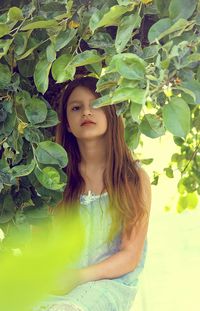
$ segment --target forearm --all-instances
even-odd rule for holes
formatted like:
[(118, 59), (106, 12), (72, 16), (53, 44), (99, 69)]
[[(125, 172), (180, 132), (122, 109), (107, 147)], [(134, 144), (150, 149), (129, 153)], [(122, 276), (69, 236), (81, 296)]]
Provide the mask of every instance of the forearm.
[(87, 267), (80, 270), (81, 278), (81, 283), (103, 279), (110, 279), (114, 278), (119, 277), (129, 272), (133, 271), (137, 264), (136, 261), (133, 256), (129, 251), (125, 250), (122, 250), (102, 261), (96, 264)]

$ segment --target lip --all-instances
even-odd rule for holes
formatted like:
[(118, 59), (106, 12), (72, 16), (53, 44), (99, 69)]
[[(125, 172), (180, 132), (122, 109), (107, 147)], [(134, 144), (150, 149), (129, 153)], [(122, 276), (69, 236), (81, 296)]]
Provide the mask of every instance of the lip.
[(93, 124), (97, 124), (95, 122), (91, 121), (87, 120), (89, 121), (84, 121), (81, 125), (81, 126)]

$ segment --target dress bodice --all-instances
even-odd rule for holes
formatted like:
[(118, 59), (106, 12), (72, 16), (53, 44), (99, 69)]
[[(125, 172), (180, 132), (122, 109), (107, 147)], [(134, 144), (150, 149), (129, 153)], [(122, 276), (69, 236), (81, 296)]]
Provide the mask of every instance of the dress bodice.
[[(85, 227), (85, 246), (81, 255), (79, 262), (79, 267), (86, 267), (101, 261), (112, 255), (120, 250), (121, 235), (122, 231), (122, 226), (119, 227), (119, 229), (110, 244), (107, 240), (112, 220), (111, 216), (109, 212), (108, 203), (109, 197), (107, 191), (101, 195), (95, 195), (90, 192), (86, 195), (80, 195), (80, 215), (84, 223)], [(140, 273), (144, 266), (146, 256), (147, 248), (147, 240), (146, 238), (141, 259), (138, 265), (134, 271), (126, 274), (118, 278), (115, 278), (116, 281), (126, 283), (127, 285), (132, 284), (137, 281)]]

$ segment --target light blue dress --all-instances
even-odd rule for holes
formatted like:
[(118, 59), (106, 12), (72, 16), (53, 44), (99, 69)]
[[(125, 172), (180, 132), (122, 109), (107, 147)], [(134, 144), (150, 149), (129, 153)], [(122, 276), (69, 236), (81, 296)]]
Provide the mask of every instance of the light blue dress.
[[(50, 295), (47, 300), (40, 304), (40, 307), (34, 308), (34, 311), (46, 310), (51, 311), (129, 311), (133, 303), (138, 287), (139, 278), (144, 266), (147, 250), (147, 238), (146, 238), (141, 258), (139, 263), (133, 271), (119, 277), (110, 279), (103, 279), (95, 281), (91, 281), (80, 285), (73, 289), (68, 294), (61, 296)], [(80, 214), (86, 226), (86, 242), (85, 247), (76, 265), (79, 268), (86, 267), (99, 262), (105, 259), (118, 251), (121, 239), (121, 227), (110, 244), (109, 245), (106, 241), (111, 223), (111, 216), (108, 212), (108, 194), (107, 192), (100, 195), (95, 195), (91, 194), (85, 195), (81, 195), (80, 200)]]

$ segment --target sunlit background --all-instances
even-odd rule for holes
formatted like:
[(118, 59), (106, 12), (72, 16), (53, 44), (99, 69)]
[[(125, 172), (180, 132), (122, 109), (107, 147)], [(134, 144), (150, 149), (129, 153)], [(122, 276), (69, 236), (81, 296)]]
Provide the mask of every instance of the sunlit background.
[[(152, 184), (152, 206), (148, 234), (148, 250), (145, 267), (141, 276), (138, 293), (132, 307), (131, 311), (195, 311), (200, 310), (199, 303), (200, 267), (200, 206), (192, 210), (186, 210), (181, 213), (177, 213), (176, 209), (176, 205), (178, 197), (177, 188), (177, 184), (180, 172), (176, 171), (174, 179), (167, 178), (162, 169), (169, 164), (172, 154), (180, 149), (173, 143), (172, 135), (169, 134), (156, 140), (143, 138), (144, 146), (139, 150), (143, 158), (155, 158), (151, 165), (142, 165), (151, 177), (154, 170), (161, 173), (157, 187)], [(167, 212), (165, 206), (171, 207)]]

